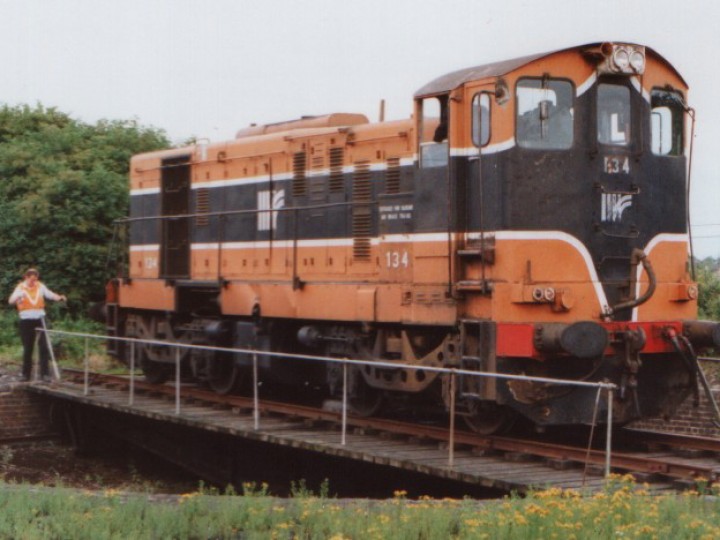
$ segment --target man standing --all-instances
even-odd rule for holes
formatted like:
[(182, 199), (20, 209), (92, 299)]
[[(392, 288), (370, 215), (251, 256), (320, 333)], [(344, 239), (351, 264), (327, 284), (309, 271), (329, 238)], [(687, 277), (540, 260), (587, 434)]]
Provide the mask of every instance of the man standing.
[[(37, 328), (43, 328), (43, 320), (45, 316), (45, 299), (56, 301), (66, 301), (66, 297), (55, 293), (48, 289), (44, 284), (39, 281), (39, 272), (33, 268), (29, 268), (24, 275), (24, 279), (15, 289), (9, 299), (9, 304), (16, 305), (19, 313), (20, 323), (19, 327), (23, 350), (22, 380), (29, 381), (32, 369), (32, 357)], [(49, 372), (48, 359), (49, 353), (46, 336), (41, 336), (39, 345), (40, 357), (40, 373), (42, 380), (49, 381)]]

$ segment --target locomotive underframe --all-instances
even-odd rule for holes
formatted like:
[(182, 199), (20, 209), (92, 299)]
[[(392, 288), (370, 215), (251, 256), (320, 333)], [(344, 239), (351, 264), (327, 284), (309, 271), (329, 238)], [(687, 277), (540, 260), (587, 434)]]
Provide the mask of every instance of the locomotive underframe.
[[(641, 417), (670, 416), (693, 389), (694, 375), (663, 339), (662, 330), (679, 326), (671, 323), (650, 324), (608, 323), (605, 327), (612, 339), (597, 357), (581, 358), (559, 351), (548, 353), (536, 351), (535, 357), (498, 356), (498, 324), (487, 321), (462, 321), (458, 327), (434, 327), (387, 325), (359, 325), (354, 323), (230, 318), (214, 314), (171, 313), (123, 310), (124, 335), (141, 339), (256, 350), (260, 379), (279, 386), (307, 388), (336, 399), (342, 396), (343, 373), (337, 364), (264, 356), (263, 351), (281, 352), (397, 363), (397, 368), (366, 366), (349, 369), (348, 393), (356, 414), (374, 414), (384, 399), (420, 394), (448, 410), (454, 400), (457, 412), (475, 430), (493, 432), (511, 423), (517, 414), (539, 425), (603, 423), (608, 400), (595, 389), (553, 385), (525, 380), (499, 380), (494, 378), (458, 375), (452, 400), (450, 376), (415, 368), (419, 366), (454, 368), (479, 372), (615, 383), (619, 388), (614, 397), (614, 421), (623, 424)], [(175, 364), (179, 358), (183, 375), (205, 383), (222, 394), (238, 389), (248, 380), (253, 361), (251, 354), (193, 350), (146, 344), (137, 346), (135, 362), (152, 382), (162, 382), (173, 374)]]

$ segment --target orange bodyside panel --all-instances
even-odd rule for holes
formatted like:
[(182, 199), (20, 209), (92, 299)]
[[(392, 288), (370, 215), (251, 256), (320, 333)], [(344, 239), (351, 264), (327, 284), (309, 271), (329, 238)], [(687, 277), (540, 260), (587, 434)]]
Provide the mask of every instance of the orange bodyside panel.
[(129, 257), (129, 275), (131, 279), (142, 278), (157, 278), (159, 275), (159, 253), (158, 249), (147, 249), (143, 248), (142, 250), (131, 250)]
[(164, 281), (158, 280), (144, 280), (138, 279), (122, 283), (119, 289), (119, 305), (122, 307), (167, 311), (171, 311), (175, 309), (175, 291), (173, 287), (166, 285)]
[[(486, 268), (486, 272), (496, 281), (492, 298), (492, 316), (495, 320), (513, 322), (544, 320), (562, 321), (587, 320), (599, 320), (603, 306), (600, 297), (602, 288), (596, 279), (590, 257), (581, 244), (568, 235), (555, 233), (556, 238), (552, 238), (553, 232), (543, 239), (531, 233), (525, 238), (519, 233), (516, 238), (496, 239), (496, 261), (494, 265)], [(525, 292), (526, 287), (543, 289), (551, 287), (573, 299), (571, 309), (558, 309), (553, 303), (532, 303)], [(474, 304), (482, 301), (478, 299), (469, 301), (468, 312), (473, 316), (478, 316)]]
[[(688, 275), (687, 266), (688, 257), (686, 240), (679, 241), (660, 241), (647, 249), (648, 258), (656, 275), (657, 285), (655, 293), (647, 302), (636, 309), (636, 320), (640, 321), (659, 320), (688, 320), (697, 318), (697, 288)], [(639, 296), (647, 290), (648, 279), (647, 274), (643, 271), (640, 277)]]

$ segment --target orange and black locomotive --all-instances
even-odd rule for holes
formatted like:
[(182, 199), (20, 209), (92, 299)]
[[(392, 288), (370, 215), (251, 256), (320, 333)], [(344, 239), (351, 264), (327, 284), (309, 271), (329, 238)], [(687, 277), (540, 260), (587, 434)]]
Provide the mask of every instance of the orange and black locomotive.
[[(445, 376), (406, 367), (416, 365), (616, 383), (614, 418), (620, 423), (647, 416), (670, 415), (696, 387), (698, 369), (694, 349), (720, 345), (720, 325), (697, 321), (697, 287), (689, 273), (687, 222), (688, 87), (678, 71), (651, 48), (629, 43), (598, 43), (465, 69), (436, 79), (417, 91), (412, 119), (371, 123), (361, 114), (334, 114), (245, 128), (232, 141), (197, 145), (135, 156), (131, 163), (131, 202), (127, 269), (108, 288), (109, 327), (114, 335), (189, 343), (384, 361), (382, 366), (352, 371), (350, 399), (357, 414), (371, 414), (395, 398), (409, 397), (449, 405), (451, 386)], [(539, 425), (590, 423), (596, 391), (572, 386), (464, 377), (456, 387), (457, 410), (477, 432), (497, 432), (519, 415)], [(186, 370), (219, 392), (232, 392), (249, 366), (248, 356), (186, 350), (181, 359)], [(273, 383), (321, 386), (330, 396), (339, 392), (341, 374), (330, 366), (261, 357), (262, 376)], [(137, 350), (147, 378), (160, 382), (172, 371), (173, 353), (148, 343)]]

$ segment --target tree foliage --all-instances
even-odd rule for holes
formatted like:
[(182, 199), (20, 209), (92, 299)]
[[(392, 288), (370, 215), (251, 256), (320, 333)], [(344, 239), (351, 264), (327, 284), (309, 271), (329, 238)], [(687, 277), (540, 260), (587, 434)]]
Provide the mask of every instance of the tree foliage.
[(43, 280), (51, 289), (68, 295), (71, 311), (78, 314), (85, 311), (88, 302), (103, 298), (105, 283), (112, 273), (107, 264), (114, 219), (127, 215), (128, 199), (128, 169), (130, 157), (137, 153), (167, 147), (169, 143), (163, 131), (140, 126), (134, 121), (103, 120), (93, 125), (80, 122), (57, 110), (39, 106), (0, 107), (0, 258), (0, 286), (7, 296), (28, 266), (40, 268)]
[(711, 258), (707, 258), (697, 263), (697, 279), (699, 286), (699, 296), (698, 300), (699, 312), (699, 318), (720, 321), (720, 260), (716, 260)]

